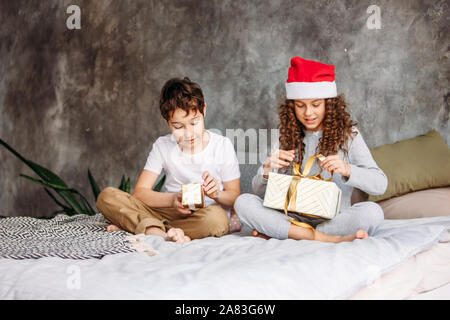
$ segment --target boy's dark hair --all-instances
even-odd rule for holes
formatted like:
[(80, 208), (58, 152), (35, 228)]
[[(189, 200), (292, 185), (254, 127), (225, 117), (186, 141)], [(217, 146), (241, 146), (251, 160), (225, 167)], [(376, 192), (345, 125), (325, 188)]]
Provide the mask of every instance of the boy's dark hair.
[(183, 109), (188, 115), (191, 110), (198, 111), (203, 114), (204, 99), (202, 91), (200, 87), (197, 83), (191, 81), (187, 76), (183, 78), (172, 78), (165, 83), (161, 91), (159, 103), (161, 114), (166, 121), (169, 121), (176, 108)]

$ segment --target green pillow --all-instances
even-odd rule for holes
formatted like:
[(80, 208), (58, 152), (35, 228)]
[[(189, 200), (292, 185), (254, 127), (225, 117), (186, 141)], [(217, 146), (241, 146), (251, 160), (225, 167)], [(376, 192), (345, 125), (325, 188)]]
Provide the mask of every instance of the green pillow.
[(388, 186), (386, 192), (382, 195), (369, 195), (368, 201), (379, 201), (406, 194), (412, 192), (430, 188), (450, 186), (450, 149), (439, 132), (435, 130), (432, 130), (427, 133), (414, 138), (400, 141), (392, 144), (376, 147), (370, 149), (373, 157), (378, 165), (388, 177)]

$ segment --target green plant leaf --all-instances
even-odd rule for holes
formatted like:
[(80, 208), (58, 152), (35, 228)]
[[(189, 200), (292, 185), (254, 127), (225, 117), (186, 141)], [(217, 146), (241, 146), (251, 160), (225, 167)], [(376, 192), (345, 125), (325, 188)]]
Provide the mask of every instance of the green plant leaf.
[(52, 188), (56, 191), (76, 213), (81, 214), (86, 214), (86, 210), (77, 200), (73, 195), (73, 193), (78, 193), (78, 191), (74, 189), (51, 184), (51, 183), (36, 179), (23, 174), (19, 175), (41, 185)]
[(2, 145), (27, 165), (37, 174), (45, 181), (58, 185), (67, 187), (67, 186), (62, 179), (55, 174), (49, 170), (31, 161), (24, 158), (20, 153), (15, 150), (4, 141), (0, 138), (0, 144)]
[(77, 201), (75, 197), (67, 194), (62, 194), (58, 193), (63, 199), (69, 202), (68, 204), (71, 205), (75, 212), (82, 214), (86, 214), (91, 215), (95, 214), (95, 211), (94, 211), (85, 197), (75, 189), (71, 188), (63, 187), (56, 185), (51, 184), (51, 183), (36, 179), (32, 177), (22, 174), (19, 175), (23, 177), (29, 179), (29, 180), (47, 187), (53, 188), (57, 193), (58, 190), (66, 192), (74, 193), (81, 198), (81, 202)]
[(91, 185), (92, 191), (94, 195), (94, 196), (96, 202), (99, 194), (100, 194), (100, 190), (97, 183), (96, 182), (89, 169), (88, 170), (88, 177)]
[(26, 159), (19, 153), (10, 146), (4, 140), (0, 139), (0, 144), (2, 145), (17, 157), (22, 161), (25, 163), (27, 163), (28, 160)]
[(125, 176), (123, 174), (121, 180), (119, 187), (117, 188), (121, 190), (124, 191), (125, 180)]
[[(54, 216), (61, 212), (66, 212), (66, 215), (67, 213), (66, 210), (62, 209), (64, 210), (58, 210), (53, 212), (52, 215), (53, 216)], [(72, 215), (70, 214), (68, 214), (68, 215)]]
[(77, 191), (77, 193), (82, 200), (82, 202), (81, 202), (85, 208), (86, 212), (86, 214), (91, 215), (97, 214), (96, 213), (91, 206), (88, 201), (82, 194)]
[(53, 188), (55, 191), (58, 190), (62, 190), (74, 193), (78, 195), (81, 199), (82, 200), (79, 204), (82, 210), (82, 212), (90, 213), (91, 214), (95, 213), (94, 211), (85, 197), (75, 189), (71, 188), (62, 187), (40, 180), (31, 177), (23, 174), (20, 174), (20, 176), (24, 177), (32, 181), (40, 184), (45, 186)]
[[(24, 158), (20, 153), (15, 150), (8, 144), (4, 140), (0, 139), (0, 144), (2, 145), (28, 166), (39, 176), (44, 180), (60, 187), (67, 187), (63, 180), (49, 170), (35, 163)], [(66, 203), (74, 208), (76, 212), (81, 212), (81, 211), (76, 201), (70, 193), (66, 191), (59, 190), (55, 190), (66, 202)]]
[(60, 206), (65, 210), (74, 210), (72, 209), (71, 208), (66, 206), (57, 200), (55, 196), (46, 188), (44, 188), (48, 195)]
[(55, 189), (55, 192), (63, 198), (66, 203), (78, 214), (85, 214), (84, 210), (82, 208), (76, 198), (74, 197), (73, 192), (69, 191), (60, 191)]
[(70, 209), (70, 208), (68, 209), (64, 209), (55, 211), (52, 213), (52, 217), (61, 212), (64, 212), (66, 215), (71, 216), (75, 215), (76, 213), (76, 212)]
[(20, 176), (25, 178), (29, 180), (47, 187), (54, 188), (52, 189), (59, 190), (72, 192), (76, 192), (76, 190), (71, 188), (66, 187), (50, 183), (50, 182), (45, 181), (41, 180), (28, 176), (24, 174), (20, 174)]
[(31, 161), (27, 160), (27, 165), (37, 174), (45, 181), (52, 183), (52, 184), (67, 187), (66, 183), (58, 176), (49, 170)]
[(164, 173), (163, 175), (158, 182), (154, 185), (153, 190), (156, 191), (160, 192), (162, 188), (162, 187), (164, 184), (166, 179), (166, 175)]
[(128, 178), (125, 184), (125, 192), (130, 193), (130, 178)]
[[(2, 145), (27, 165), (40, 177), (44, 180), (40, 180), (24, 175), (20, 175), (32, 181), (54, 189), (57, 194), (77, 213), (82, 214), (91, 214), (95, 213), (91, 206), (89, 204), (87, 200), (76, 190), (72, 188), (68, 188), (65, 182), (58, 176), (49, 170), (31, 161), (24, 158), (20, 153), (15, 150), (8, 144), (4, 140), (0, 139), (0, 144)], [(85, 203), (80, 204), (77, 200), (72, 193), (78, 194), (82, 199)]]
[(56, 214), (60, 212), (65, 212), (67, 215), (71, 216), (77, 213), (71, 208), (64, 205), (57, 200), (51, 193), (47, 188), (44, 188), (48, 195), (59, 205), (64, 209), (53, 212), (53, 216)]
[[(31, 161), (27, 161), (27, 163), (33, 170), (35, 172), (44, 180), (47, 184), (46, 186), (53, 188), (58, 195), (78, 214), (84, 214), (84, 211), (82, 207), (73, 195), (72, 192), (79, 192), (74, 189), (69, 188), (63, 180), (49, 170), (40, 166)], [(37, 180), (33, 181), (39, 183)], [(32, 179), (34, 178), (28, 177)]]

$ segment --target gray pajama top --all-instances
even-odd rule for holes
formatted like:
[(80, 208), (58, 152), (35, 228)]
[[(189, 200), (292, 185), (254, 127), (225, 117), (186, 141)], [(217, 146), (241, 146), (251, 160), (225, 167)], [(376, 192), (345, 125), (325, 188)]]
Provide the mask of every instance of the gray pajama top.
[[(372, 156), (370, 151), (363, 138), (360, 131), (354, 126), (353, 131), (359, 132), (353, 139), (349, 139), (347, 146), (348, 156), (344, 155), (343, 151), (339, 150), (338, 154), (344, 161), (348, 163), (351, 169), (351, 173), (349, 178), (341, 176), (340, 174), (334, 174), (332, 179), (342, 191), (340, 212), (345, 209), (351, 207), (351, 196), (354, 187), (372, 195), (380, 195), (386, 192), (388, 180), (386, 175), (378, 166)], [(324, 130), (317, 131), (305, 130), (305, 135), (304, 139), (305, 147), (305, 152), (301, 167), (302, 172), (310, 156), (316, 155), (315, 151)], [(252, 180), (252, 185), (253, 193), (257, 195), (263, 199), (268, 180), (263, 177), (264, 171), (263, 166), (261, 165)], [(322, 170), (315, 160), (308, 176), (316, 174)], [(328, 179), (332, 176), (328, 171), (324, 170), (322, 174), (323, 179)], [(292, 167), (291, 165), (287, 174), (292, 174)], [(272, 150), (272, 152), (279, 148), (277, 144)]]

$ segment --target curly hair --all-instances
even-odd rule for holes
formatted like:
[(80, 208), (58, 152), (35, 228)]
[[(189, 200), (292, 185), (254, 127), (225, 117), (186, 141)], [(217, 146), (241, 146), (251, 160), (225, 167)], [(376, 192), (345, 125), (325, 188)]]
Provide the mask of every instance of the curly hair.
[(177, 108), (183, 109), (188, 115), (191, 110), (197, 111), (203, 114), (203, 108), (205, 103), (202, 90), (198, 84), (192, 81), (187, 77), (182, 78), (172, 78), (165, 83), (161, 91), (159, 103), (161, 114), (166, 121), (168, 122)]
[[(325, 156), (337, 154), (338, 150), (342, 150), (347, 157), (348, 151), (345, 146), (347, 141), (353, 134), (358, 134), (353, 132), (352, 127), (358, 124), (351, 120), (349, 111), (347, 109), (347, 104), (343, 94), (336, 96), (338, 97), (325, 99), (325, 116), (323, 122), (323, 132), (314, 154), (320, 153)], [(305, 147), (303, 140), (305, 136), (305, 127), (297, 118), (295, 114), (295, 101), (286, 99), (280, 103), (278, 110), (280, 121), (278, 128), (280, 131), (280, 149), (285, 150), (295, 150), (295, 162), (302, 164)], [(284, 168), (285, 173), (288, 168)]]

